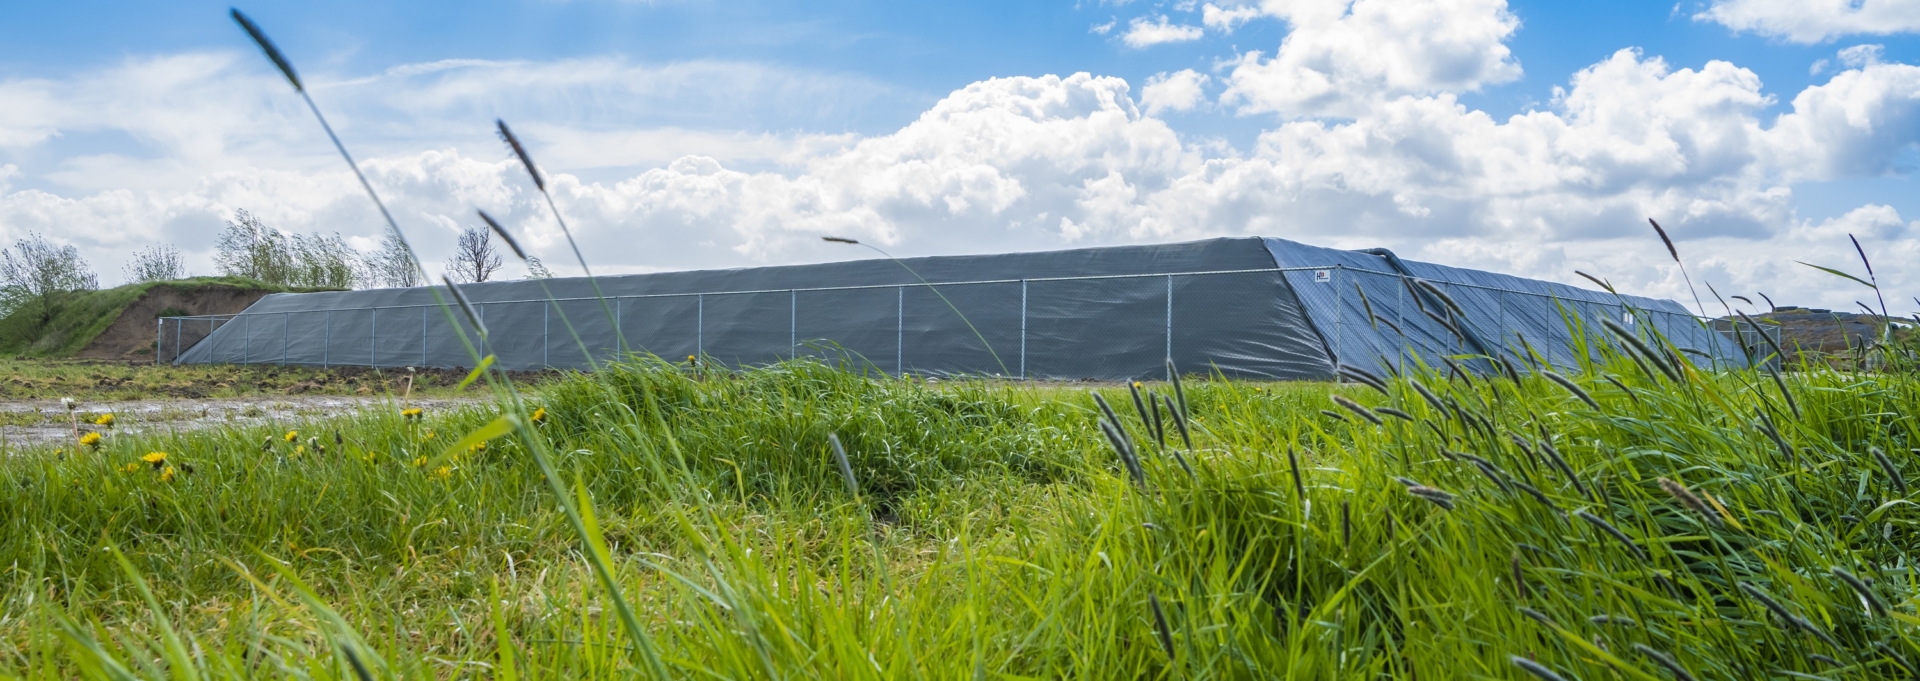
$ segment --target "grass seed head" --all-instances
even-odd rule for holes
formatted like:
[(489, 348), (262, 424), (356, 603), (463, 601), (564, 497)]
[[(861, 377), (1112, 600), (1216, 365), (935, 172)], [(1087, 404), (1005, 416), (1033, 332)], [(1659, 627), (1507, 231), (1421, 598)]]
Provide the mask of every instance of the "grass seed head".
[(1545, 370), (1540, 373), (1576, 397), (1596, 411), (1601, 411), (1601, 406), (1583, 389), (1570, 379), (1554, 371)]
[(1566, 681), (1565, 677), (1538, 663), (1524, 657), (1516, 655), (1509, 655), (1509, 662), (1524, 671), (1543, 681)]
[(1175, 651), (1170, 627), (1156, 594), (1149, 593), (1150, 608), (1154, 618), (1159, 641), (1170, 662), (1175, 659)]
[(527, 261), (527, 255), (512, 236), (502, 225), (483, 210), (477, 210), (479, 217), (488, 225), (491, 230), (505, 242), (520, 260)]
[(304, 92), (304, 87), (290, 62), (256, 24), (248, 16), (236, 9), (230, 9), (230, 15), (243, 29), (282, 73), (297, 92)]
[(1428, 501), (1446, 510), (1454, 510), (1454, 503), (1455, 495), (1440, 489), (1426, 486), (1413, 486), (1405, 489), (1409, 494)]
[(1668, 654), (1641, 643), (1636, 642), (1632, 645), (1636, 651), (1649, 658), (1672, 674), (1677, 681), (1695, 681), (1696, 678)]
[(1907, 486), (1899, 469), (1891, 459), (1879, 447), (1869, 446), (1869, 453), (1875, 460), (1887, 475), (1890, 483), (1894, 490), (1902, 496), (1907, 496)]
[(1613, 538), (1635, 555), (1639, 560), (1644, 561), (1648, 559), (1646, 552), (1622, 531), (1605, 520), (1583, 509), (1575, 512), (1575, 515), (1591, 524)]
[(1657, 483), (1663, 491), (1687, 508), (1697, 514), (1711, 525), (1717, 527), (1722, 526), (1722, 519), (1706, 503), (1680, 483), (1665, 477), (1659, 477)]
[(1415, 417), (1408, 413), (1391, 407), (1380, 407), (1373, 409), (1376, 413), (1394, 417), (1411, 423), (1416, 421)]
[(1866, 606), (1873, 614), (1884, 617), (1888, 615), (1890, 611), (1887, 605), (1870, 587), (1867, 583), (1843, 568), (1835, 566), (1830, 569), (1830, 573), (1838, 578), (1856, 593)]
[(538, 189), (543, 192), (545, 191), (544, 180), (538, 171), (525, 148), (502, 119), (496, 119), (497, 132), (501, 138), (510, 148), (523, 165)]
[(1342, 395), (1335, 394), (1330, 397), (1335, 403), (1377, 426), (1384, 423), (1382, 419), (1370, 409)]

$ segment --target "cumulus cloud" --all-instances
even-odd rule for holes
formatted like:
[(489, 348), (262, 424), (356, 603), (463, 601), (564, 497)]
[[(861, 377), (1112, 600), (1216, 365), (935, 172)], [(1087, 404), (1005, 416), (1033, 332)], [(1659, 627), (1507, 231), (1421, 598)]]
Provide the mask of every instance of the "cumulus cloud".
[(1231, 33), (1237, 26), (1260, 16), (1261, 12), (1257, 7), (1247, 6), (1235, 6), (1221, 7), (1211, 3), (1206, 3), (1202, 8), (1202, 23), (1207, 28), (1227, 33)]
[(1145, 17), (1138, 17), (1130, 21), (1127, 32), (1122, 36), (1122, 40), (1127, 46), (1138, 49), (1160, 44), (1195, 41), (1203, 36), (1202, 28), (1186, 25), (1172, 24), (1166, 15), (1160, 15), (1151, 20)]
[(1141, 103), (1150, 115), (1168, 111), (1188, 111), (1194, 109), (1205, 97), (1204, 87), (1211, 78), (1189, 68), (1171, 73), (1162, 73), (1149, 77), (1142, 89)]
[(1881, 63), (1884, 56), (1884, 46), (1877, 44), (1863, 44), (1842, 49), (1837, 54), (1837, 58), (1845, 65), (1857, 68)]
[(1733, 30), (1777, 37), (1800, 43), (1817, 43), (1848, 35), (1885, 35), (1920, 32), (1920, 5), (1908, 0), (1714, 0), (1709, 7), (1693, 16), (1695, 20), (1719, 23)]
[(1920, 144), (1920, 140), (1920, 67), (1903, 64), (1874, 64), (1838, 73), (1825, 84), (1809, 87), (1795, 96), (1791, 112), (1783, 114), (1768, 133), (1765, 147), (1774, 157), (1771, 162), (1789, 179), (1829, 179), (1878, 176), (1894, 172), (1896, 160)]
[[(1622, 50), (1572, 75), (1546, 108), (1500, 119), (1466, 106), (1453, 94), (1519, 68), (1483, 46), (1462, 70), (1427, 76), (1394, 60), (1320, 72), (1368, 101), (1343, 117), (1301, 118), (1296, 113), (1338, 108), (1301, 98), (1246, 149), (1181, 136), (1157, 115), (1201, 106), (1212, 78), (1191, 69), (1155, 75), (1137, 93), (1122, 79), (1089, 75), (994, 78), (954, 90), (905, 125), (884, 134), (730, 134), (714, 129), (663, 126), (641, 131), (581, 120), (571, 106), (523, 124), (560, 203), (599, 270), (634, 271), (846, 258), (820, 244), (818, 236), (841, 235), (898, 247), (902, 254), (982, 252), (1260, 234), (1341, 247), (1387, 246), (1412, 257), (1566, 281), (1576, 269), (1603, 274), (1631, 292), (1684, 297), (1687, 291), (1643, 221), (1656, 216), (1674, 233), (1685, 257), (1724, 291), (1766, 290), (1778, 300), (1840, 307), (1857, 292), (1792, 260), (1844, 265), (1851, 256), (1844, 234), (1858, 234), (1879, 262), (1920, 262), (1920, 227), (1888, 206), (1871, 205), (1831, 219), (1805, 220), (1792, 209), (1795, 183), (1885, 173), (1920, 140), (1920, 67), (1865, 61), (1778, 103), (1754, 72), (1720, 60), (1685, 69), (1635, 50)], [(249, 92), (243, 77), (216, 60), (204, 80), (217, 84), (243, 78), (235, 100), (206, 93), (211, 106), (236, 106), (242, 129), (201, 139), (157, 125), (158, 149), (214, 149), (179, 185), (79, 188), (0, 165), (0, 238), (36, 229), (82, 244), (105, 272), (117, 264), (100, 255), (156, 241), (174, 241), (203, 259), (218, 223), (241, 207), (282, 228), (375, 238), (379, 219), (298, 110), (283, 111), (284, 89)], [(569, 270), (560, 235), (518, 168), (479, 127), (477, 144), (428, 129), (475, 117), (552, 64), (441, 63), (330, 85), (322, 100), (342, 113), (351, 138), (372, 138), (365, 167), (430, 261), (441, 257), (476, 206), (500, 217), (556, 269)], [(587, 79), (556, 92), (614, 119), (655, 104), (628, 102), (636, 85)], [(15, 114), (1, 129), (41, 147), (85, 131), (61, 119)], [(11, 81), (0, 86), (42, 92), (42, 106), (71, 112), (101, 101), (49, 83)], [(1339, 16), (1291, 15), (1315, 25), (1382, 21), (1360, 0)], [(1448, 16), (1503, 36), (1501, 5)], [(1892, 290), (1920, 290), (1920, 276), (1890, 265), (1881, 273)], [(620, 80), (651, 69), (613, 62), (603, 76)], [(1254, 63), (1314, 65), (1282, 50)], [(1438, 21), (1417, 30), (1455, 36), (1473, 34)], [(1412, 36), (1407, 45), (1464, 44), (1471, 41)], [(136, 126), (103, 114), (93, 127)], [(1243, 87), (1242, 61), (1222, 80)], [(631, 163), (642, 168), (618, 172), (588, 171)], [(190, 101), (168, 116), (192, 117)]]
[(1337, 0), (1317, 3), (1269, 2), (1260, 6), (1264, 14), (1287, 21), (1291, 30), (1270, 58), (1259, 51), (1249, 51), (1233, 60), (1222, 102), (1238, 106), (1240, 113), (1274, 113), (1290, 117), (1354, 117), (1385, 98), (1443, 92), (1459, 93), (1517, 79), (1522, 71), (1504, 42), (1520, 24), (1500, 0)]

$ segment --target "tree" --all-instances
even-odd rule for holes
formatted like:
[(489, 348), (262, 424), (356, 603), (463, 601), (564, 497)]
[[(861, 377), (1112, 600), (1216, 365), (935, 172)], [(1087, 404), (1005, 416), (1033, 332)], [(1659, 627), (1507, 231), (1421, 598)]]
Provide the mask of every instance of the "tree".
[(30, 234), (25, 238), (17, 240), (12, 249), (0, 249), (0, 313), (11, 314), (30, 306), (37, 306), (38, 320), (43, 325), (51, 320), (58, 308), (58, 299), (68, 292), (97, 289), (97, 278), (73, 245), (57, 246), (37, 234)]
[(124, 267), (129, 282), (134, 283), (179, 279), (187, 277), (183, 261), (178, 250), (172, 246), (163, 244), (154, 246), (135, 252), (133, 261)]
[(285, 284), (291, 286), (342, 289), (355, 289), (364, 268), (359, 252), (346, 244), (342, 237), (337, 233), (329, 237), (317, 234), (295, 235), (290, 238), (293, 268)]
[(528, 269), (528, 273), (525, 279), (549, 279), (555, 276), (544, 264), (537, 256), (528, 255), (526, 259), (526, 265)]
[(502, 265), (502, 259), (491, 243), (488, 230), (480, 227), (469, 227), (461, 232), (457, 240), (455, 252), (446, 262), (446, 274), (450, 280), (460, 283), (475, 283), (487, 281)]
[(221, 273), (228, 276), (246, 277), (272, 284), (287, 285), (294, 268), (291, 239), (285, 234), (264, 224), (258, 217), (241, 208), (217, 239), (215, 261)]
[(328, 237), (317, 234), (290, 235), (266, 225), (256, 216), (243, 209), (238, 211), (217, 240), (216, 262), (222, 273), (229, 276), (250, 277), (269, 284), (285, 286), (349, 289), (354, 288), (367, 268), (358, 252), (346, 244), (338, 234)]
[(364, 279), (370, 286), (403, 288), (417, 286), (423, 283), (420, 271), (409, 254), (402, 240), (390, 228), (385, 231), (380, 249), (366, 257)]

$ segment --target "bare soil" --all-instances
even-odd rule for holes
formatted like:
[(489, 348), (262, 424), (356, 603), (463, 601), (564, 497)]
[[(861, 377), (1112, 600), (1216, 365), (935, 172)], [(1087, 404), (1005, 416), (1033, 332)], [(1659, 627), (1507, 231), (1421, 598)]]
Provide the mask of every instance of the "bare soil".
[(157, 330), (156, 321), (162, 311), (174, 310), (173, 314), (200, 315), (233, 314), (240, 312), (269, 293), (263, 290), (213, 285), (195, 288), (185, 292), (166, 286), (155, 286), (126, 308), (117, 320), (78, 352), (77, 358), (152, 361)]

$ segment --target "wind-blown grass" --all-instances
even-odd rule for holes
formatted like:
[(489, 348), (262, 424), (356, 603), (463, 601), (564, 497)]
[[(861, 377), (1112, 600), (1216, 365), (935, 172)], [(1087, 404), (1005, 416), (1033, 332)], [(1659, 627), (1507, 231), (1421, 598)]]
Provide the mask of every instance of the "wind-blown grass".
[[(728, 375), (638, 359), (538, 389), (539, 425), (667, 673), (693, 677), (1458, 677), (1531, 675), (1513, 656), (1568, 678), (1675, 678), (1754, 678), (1791, 672), (1813, 678), (1903, 677), (1898, 660), (1920, 659), (1911, 564), (1918, 515), (1885, 466), (1911, 475), (1920, 382), (1908, 375), (1801, 371), (1786, 377), (1801, 413), (1787, 410), (1771, 378), (1755, 372), (1695, 373), (1677, 384), (1592, 340), (1608, 359), (1571, 376), (1592, 404), (1545, 378), (1452, 380), (1429, 374), (1383, 380), (1386, 390), (1212, 380), (1186, 383), (1192, 451), (1134, 415), (1120, 418), (1147, 484), (1136, 485), (1102, 434), (1085, 393), (1042, 386), (871, 378), (804, 361)], [(592, 574), (581, 542), (523, 447), (507, 437), (440, 459), (444, 445), (494, 419), (493, 406), (405, 419), (397, 406), (338, 420), (109, 441), (92, 455), (21, 452), (0, 461), (0, 563), (11, 567), (0, 593), (0, 672), (36, 677), (108, 676), (114, 663), (143, 675), (461, 676), (602, 677), (649, 673)], [(1375, 423), (1323, 415), (1331, 391), (1363, 407), (1407, 414)], [(131, 574), (143, 577), (180, 644), (170, 643)], [(841, 438), (859, 494), (850, 495), (827, 435)], [(148, 451), (168, 451), (169, 483), (148, 463), (122, 470)], [(1760, 426), (1764, 413), (1793, 457)]]

